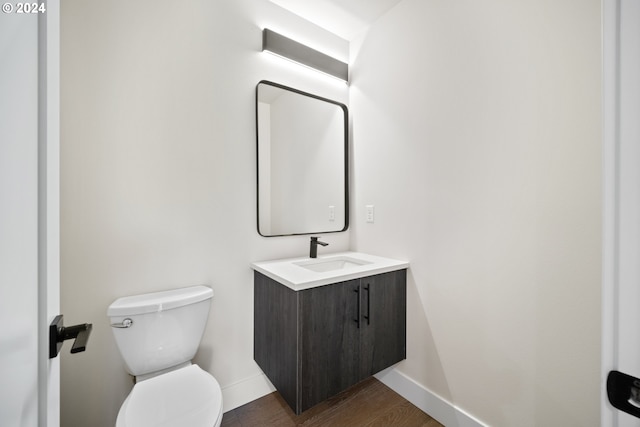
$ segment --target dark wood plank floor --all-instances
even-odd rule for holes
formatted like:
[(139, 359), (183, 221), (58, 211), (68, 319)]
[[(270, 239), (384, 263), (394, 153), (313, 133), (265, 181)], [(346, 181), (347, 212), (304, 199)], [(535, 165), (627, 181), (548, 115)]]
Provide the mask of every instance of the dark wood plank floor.
[(377, 380), (371, 377), (334, 397), (308, 410), (297, 416), (295, 414), (277, 392), (272, 393), (224, 414), (221, 427), (249, 427), (262, 426), (267, 427), (310, 426), (371, 427), (375, 426), (386, 427), (443, 427), (441, 424)]

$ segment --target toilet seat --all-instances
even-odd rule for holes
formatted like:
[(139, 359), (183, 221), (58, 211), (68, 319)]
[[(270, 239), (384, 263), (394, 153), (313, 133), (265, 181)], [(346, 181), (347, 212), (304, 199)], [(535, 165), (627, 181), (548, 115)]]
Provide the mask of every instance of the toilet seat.
[(221, 424), (222, 416), (222, 395), (220, 387), (215, 378), (195, 364), (139, 382), (135, 385), (120, 409), (115, 427), (177, 427), (181, 426), (204, 427), (216, 427)]

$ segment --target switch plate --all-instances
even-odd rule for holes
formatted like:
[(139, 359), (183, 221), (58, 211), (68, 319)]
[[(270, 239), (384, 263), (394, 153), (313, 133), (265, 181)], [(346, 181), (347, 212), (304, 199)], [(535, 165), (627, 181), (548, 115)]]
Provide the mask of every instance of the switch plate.
[(335, 206), (331, 205), (328, 207), (329, 211), (329, 221), (335, 221)]
[(366, 205), (366, 222), (369, 223), (374, 223), (374, 205)]

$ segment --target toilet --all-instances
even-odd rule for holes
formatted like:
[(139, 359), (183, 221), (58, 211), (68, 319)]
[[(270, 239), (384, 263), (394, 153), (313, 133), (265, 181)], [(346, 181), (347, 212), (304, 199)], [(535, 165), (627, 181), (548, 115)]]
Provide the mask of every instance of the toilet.
[(135, 377), (136, 383), (121, 407), (116, 422), (116, 427), (171, 427), (175, 426), (208, 427), (219, 427), (222, 420), (222, 395), (220, 386), (214, 377), (191, 361), (197, 350), (205, 329), (213, 290), (206, 286), (192, 286), (183, 288), (120, 298), (113, 302), (107, 310), (117, 346), (123, 358), (127, 372)]

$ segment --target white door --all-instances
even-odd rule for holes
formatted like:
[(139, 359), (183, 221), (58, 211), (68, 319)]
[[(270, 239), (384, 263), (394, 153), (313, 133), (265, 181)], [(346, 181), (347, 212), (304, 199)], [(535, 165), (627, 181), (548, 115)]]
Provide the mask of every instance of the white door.
[(55, 427), (59, 425), (59, 359), (48, 359), (48, 325), (59, 309), (59, 189), (58, 178), (59, 166), (58, 109), (59, 2), (47, 2), (39, 13), (19, 13), (18, 2), (3, 3), (0, 15), (0, 326), (0, 426), (46, 426)]
[[(640, 381), (636, 382), (633, 378), (640, 378), (640, 0), (605, 0), (603, 4), (604, 20), (604, 89), (603, 93), (604, 109), (604, 189), (603, 306), (603, 328), (602, 427), (623, 427), (640, 426)], [(619, 379), (610, 391), (615, 392), (620, 406), (627, 409), (620, 410), (613, 407), (608, 398), (607, 383), (611, 370), (622, 373), (609, 377)]]

